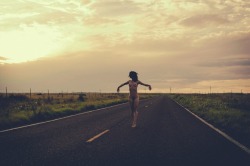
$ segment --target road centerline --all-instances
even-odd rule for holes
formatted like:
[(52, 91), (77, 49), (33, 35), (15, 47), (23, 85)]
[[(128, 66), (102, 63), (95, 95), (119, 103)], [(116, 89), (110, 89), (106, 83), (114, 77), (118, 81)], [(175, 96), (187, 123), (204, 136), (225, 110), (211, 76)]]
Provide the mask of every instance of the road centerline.
[(103, 135), (109, 132), (110, 130), (109, 131), (108, 129), (98, 134), (91, 138), (86, 141), (87, 143), (91, 143), (92, 142)]

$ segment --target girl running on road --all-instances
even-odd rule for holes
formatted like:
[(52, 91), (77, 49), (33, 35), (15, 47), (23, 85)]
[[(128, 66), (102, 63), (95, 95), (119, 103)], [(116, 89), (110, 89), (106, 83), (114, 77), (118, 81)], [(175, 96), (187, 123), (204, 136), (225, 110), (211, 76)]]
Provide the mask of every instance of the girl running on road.
[(132, 121), (132, 126), (133, 128), (136, 127), (137, 117), (138, 117), (138, 113), (137, 109), (139, 104), (139, 96), (137, 92), (137, 88), (139, 84), (145, 86), (149, 87), (149, 90), (151, 90), (151, 85), (145, 84), (138, 80), (138, 77), (136, 72), (135, 71), (131, 71), (129, 74), (129, 77), (133, 80), (130, 80), (122, 84), (117, 88), (117, 92), (119, 93), (121, 87), (128, 84), (129, 86), (129, 92), (130, 90), (129, 98), (129, 102), (130, 106), (132, 113), (131, 111)]

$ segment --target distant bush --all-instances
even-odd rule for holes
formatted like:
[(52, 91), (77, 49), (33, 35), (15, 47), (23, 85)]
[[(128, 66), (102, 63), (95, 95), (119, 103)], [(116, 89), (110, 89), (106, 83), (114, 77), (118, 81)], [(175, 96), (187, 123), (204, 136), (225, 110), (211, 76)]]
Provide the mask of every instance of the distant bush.
[(84, 97), (87, 95), (83, 94), (79, 94), (78, 100), (82, 102), (86, 101), (85, 100)]
[(4, 96), (0, 96), (0, 109), (4, 110), (8, 108), (9, 108), (16, 103), (21, 102), (28, 101), (29, 99), (29, 98), (23, 95), (11, 95), (7, 97)]

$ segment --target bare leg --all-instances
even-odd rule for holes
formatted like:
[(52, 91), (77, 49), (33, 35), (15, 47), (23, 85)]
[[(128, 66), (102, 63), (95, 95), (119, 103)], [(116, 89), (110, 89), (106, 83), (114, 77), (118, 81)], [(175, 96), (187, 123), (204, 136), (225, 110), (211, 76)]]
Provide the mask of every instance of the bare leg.
[(137, 110), (139, 103), (139, 97), (138, 97), (136, 98), (135, 98), (133, 103), (133, 107), (132, 112), (133, 110), (132, 115), (133, 113), (133, 118), (132, 127), (136, 127), (137, 120), (138, 116), (138, 111)]
[(131, 111), (131, 122), (133, 125), (134, 119), (134, 100), (131, 98), (129, 98), (129, 102)]
[(132, 114), (134, 114), (133, 118), (134, 116), (133, 120), (132, 127), (136, 127), (138, 115), (138, 111), (136, 111)]

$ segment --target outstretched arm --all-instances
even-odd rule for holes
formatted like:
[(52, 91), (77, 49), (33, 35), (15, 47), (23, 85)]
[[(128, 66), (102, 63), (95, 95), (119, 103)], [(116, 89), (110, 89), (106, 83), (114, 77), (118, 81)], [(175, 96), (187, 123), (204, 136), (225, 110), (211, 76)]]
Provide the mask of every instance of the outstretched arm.
[(142, 84), (141, 85), (149, 87), (149, 91), (150, 90), (152, 89), (151, 86), (151, 85), (143, 83), (140, 81), (139, 80), (138, 84)]
[(130, 82), (128, 81), (122, 84), (117, 88), (117, 92), (119, 93), (121, 87), (128, 84)]

